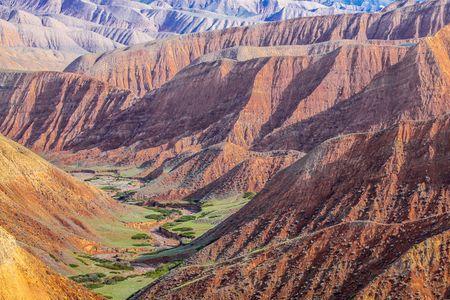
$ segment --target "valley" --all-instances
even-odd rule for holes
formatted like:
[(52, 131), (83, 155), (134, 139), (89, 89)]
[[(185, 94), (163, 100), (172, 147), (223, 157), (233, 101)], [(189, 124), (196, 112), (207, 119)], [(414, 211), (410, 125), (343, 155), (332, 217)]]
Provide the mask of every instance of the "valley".
[[(100, 237), (101, 248), (94, 245), (85, 248), (86, 252), (74, 252), (72, 263), (68, 264), (71, 269), (69, 278), (108, 299), (126, 299), (168, 272), (172, 269), (182, 265), (183, 261), (190, 249), (186, 246), (192, 239), (197, 238), (216, 226), (227, 217), (236, 212), (256, 195), (251, 192), (224, 199), (212, 199), (202, 203), (194, 203), (187, 201), (179, 201), (158, 206), (144, 198), (134, 198), (139, 189), (144, 186), (143, 180), (131, 176), (138, 174), (136, 169), (105, 167), (98, 167), (94, 169), (78, 168), (74, 166), (69, 166), (65, 169), (76, 178), (89, 184), (105, 192), (118, 202), (126, 204), (127, 208), (126, 213), (116, 215), (117, 222), (95, 222), (91, 220), (87, 222)], [(153, 263), (148, 263), (148, 257), (168, 257), (168, 259), (154, 259)]]
[(450, 295), (450, 0), (403, 1), (325, 1), (159, 0), (155, 1), (111, 0), (102, 1), (78, 0), (0, 0), (0, 243), (0, 300), (112, 299), (116, 300), (179, 299), (281, 299), (384, 299), (447, 300)]

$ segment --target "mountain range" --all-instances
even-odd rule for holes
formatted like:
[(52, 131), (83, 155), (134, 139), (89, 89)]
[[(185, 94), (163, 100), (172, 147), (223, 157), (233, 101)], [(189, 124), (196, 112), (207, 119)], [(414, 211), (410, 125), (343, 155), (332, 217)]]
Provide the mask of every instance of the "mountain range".
[[(22, 298), (35, 299), (41, 290), (43, 298), (94, 299), (98, 296), (83, 287), (114, 299), (246, 299), (448, 299), (450, 293), (450, 0), (393, 2), (229, 1), (25, 1), (1, 2), (0, 61), (6, 61), (0, 75), (0, 261), (0, 280), (8, 284), (0, 298), (14, 299), (16, 286), (26, 286)], [(118, 282), (117, 289), (135, 288), (124, 293), (110, 294)], [(31, 277), (41, 278), (34, 289)], [(59, 274), (72, 275), (73, 283)], [(34, 265), (27, 274), (26, 265)]]
[[(368, 1), (359, 3), (350, 1), (338, 2), (323, 1), (323, 3), (311, 1), (278, 0), (262, 1), (258, 0), (246, 1), (227, 0), (213, 1), (150, 1), (144, 2), (120, 0), (104, 1), (100, 2), (92, 1), (71, 0), (57, 1), (53, 0), (37, 1), (20, 0), (16, 1), (2, 0), (0, 4), (0, 45), (2, 49), (0, 57), (3, 69), (61, 70), (75, 57), (88, 52), (99, 53), (114, 49), (156, 40), (168, 36), (250, 25), (263, 22), (277, 21), (299, 17), (375, 11), (380, 10), (389, 5), (391, 1)], [(29, 60), (35, 65), (28, 65)]]

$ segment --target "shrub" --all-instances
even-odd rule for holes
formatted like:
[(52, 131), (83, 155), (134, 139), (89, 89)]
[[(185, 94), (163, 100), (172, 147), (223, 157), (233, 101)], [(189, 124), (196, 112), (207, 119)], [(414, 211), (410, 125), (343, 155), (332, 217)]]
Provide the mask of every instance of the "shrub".
[(184, 232), (192, 231), (195, 230), (191, 227), (181, 227), (172, 229), (173, 231), (177, 231)]
[(147, 234), (143, 233), (139, 233), (134, 235), (130, 238), (134, 240), (148, 239), (150, 238)]
[(122, 192), (118, 192), (112, 197), (115, 199), (119, 201), (126, 201), (130, 199), (136, 192), (137, 191), (124, 191)]
[(76, 264), (75, 264), (70, 264), (68, 265), (72, 268), (76, 268), (80, 266)]
[(115, 276), (108, 278), (103, 281), (104, 284), (109, 285), (116, 284), (118, 282), (126, 280), (128, 278), (121, 276)]
[(183, 262), (180, 261), (176, 261), (174, 262), (166, 263), (152, 271), (146, 273), (145, 276), (154, 279), (156, 279), (168, 273), (169, 271), (178, 266)]
[(68, 277), (72, 280), (78, 283), (93, 282), (99, 282), (101, 279), (102, 278), (106, 276), (104, 273), (88, 273), (90, 274), (85, 274), (74, 276)]
[(188, 238), (195, 238), (195, 233), (191, 231), (187, 231), (189, 232), (182, 232), (179, 234), (181, 237)]
[(137, 243), (132, 245), (135, 247), (143, 247), (152, 246), (151, 244), (147, 243)]
[(164, 216), (160, 214), (149, 214), (151, 215), (146, 215), (145, 218), (153, 220), (160, 221), (165, 219), (165, 216)]
[(178, 224), (171, 222), (169, 222), (162, 225), (162, 227), (166, 229), (169, 229), (177, 225)]
[(179, 218), (176, 220), (174, 221), (177, 222), (186, 222), (191, 220), (195, 220), (196, 218), (196, 216), (192, 215), (187, 215), (183, 216)]
[(112, 270), (125, 270), (130, 271), (135, 269), (131, 266), (119, 263), (112, 262), (110, 261), (106, 261), (108, 262), (104, 262), (96, 264), (94, 265), (101, 267)]
[(106, 191), (118, 191), (119, 189), (113, 186), (103, 186), (99, 188), (103, 190)]

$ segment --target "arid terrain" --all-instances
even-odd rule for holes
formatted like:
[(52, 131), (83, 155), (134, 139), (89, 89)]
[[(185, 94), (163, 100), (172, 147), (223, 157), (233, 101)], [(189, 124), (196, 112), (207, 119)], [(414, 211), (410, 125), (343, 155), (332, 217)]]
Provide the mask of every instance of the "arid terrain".
[[(0, 286), (0, 299), (308, 299), (450, 299), (450, 4), (448, 0), (349, 3), (294, 1), (243, 2), (239, 1), (103, 1), (12, 1), (0, 1), (0, 183)], [(45, 27), (39, 34), (33, 29)]]

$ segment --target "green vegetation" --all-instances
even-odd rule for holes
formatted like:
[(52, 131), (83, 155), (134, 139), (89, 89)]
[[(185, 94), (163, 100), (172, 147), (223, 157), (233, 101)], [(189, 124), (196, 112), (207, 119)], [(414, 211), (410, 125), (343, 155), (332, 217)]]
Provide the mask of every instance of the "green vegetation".
[(131, 239), (136, 240), (148, 239), (150, 238), (148, 234), (144, 233), (138, 233), (136, 234), (132, 236), (131, 235)]
[(119, 201), (128, 201), (135, 193), (136, 195), (136, 191), (120, 191), (122, 192), (118, 192), (112, 197), (115, 199)]
[(160, 221), (165, 219), (165, 217), (163, 215), (159, 214), (151, 214), (144, 217), (151, 220), (153, 220)]
[(94, 265), (104, 268), (112, 270), (123, 270), (130, 271), (135, 269), (131, 266), (127, 264), (116, 262), (115, 262), (105, 259), (95, 257), (86, 255), (81, 255), (82, 257), (90, 260), (96, 263)]
[(147, 247), (152, 246), (151, 244), (147, 243), (135, 243), (137, 244), (133, 244), (133, 246), (138, 247)]
[(113, 284), (104, 284), (101, 286), (94, 289), (94, 292), (98, 293), (102, 295), (107, 299), (120, 300), (124, 300), (131, 296), (132, 294), (150, 284), (154, 279), (146, 277), (147, 276), (130, 276), (121, 281), (117, 281)]
[(175, 220), (175, 222), (185, 222), (189, 221), (194, 220), (197, 218), (195, 215), (185, 215)]
[(153, 279), (157, 279), (168, 273), (169, 271), (178, 266), (183, 262), (179, 261), (174, 261), (176, 262), (172, 262), (164, 264), (160, 266), (154, 270), (146, 273), (145, 276)]
[(143, 232), (142, 231), (126, 226), (126, 223), (131, 222), (146, 222), (149, 220), (144, 217), (148, 214), (148, 210), (142, 207), (129, 205), (124, 213), (116, 215), (118, 221), (112, 221), (109, 219), (101, 219), (83, 218), (82, 220), (92, 227), (98, 236), (102, 237), (101, 243), (107, 247), (132, 248), (136, 241), (130, 237)]
[(173, 231), (177, 231), (184, 232), (191, 231), (195, 230), (191, 227), (180, 227), (173, 229)]
[(77, 268), (80, 266), (76, 264), (69, 264), (69, 267), (73, 268)]
[(72, 280), (78, 283), (96, 283), (100, 282), (102, 278), (106, 277), (107, 276), (103, 273), (92, 273), (88, 274), (84, 274), (75, 276), (68, 277)]
[(105, 191), (116, 191), (120, 190), (116, 187), (110, 185), (106, 186), (103, 186), (99, 188)]
[(245, 192), (243, 196), (243, 198), (251, 200), (252, 199), (256, 196), (256, 193), (252, 192)]
[(202, 211), (192, 215), (185, 215), (177, 219), (173, 222), (166, 223), (162, 227), (167, 230), (174, 232), (187, 239), (192, 239), (198, 237), (214, 227), (223, 220), (233, 213), (237, 211), (251, 199), (256, 193), (249, 192), (240, 197), (234, 197), (218, 200), (210, 200), (207, 202), (201, 204)]

